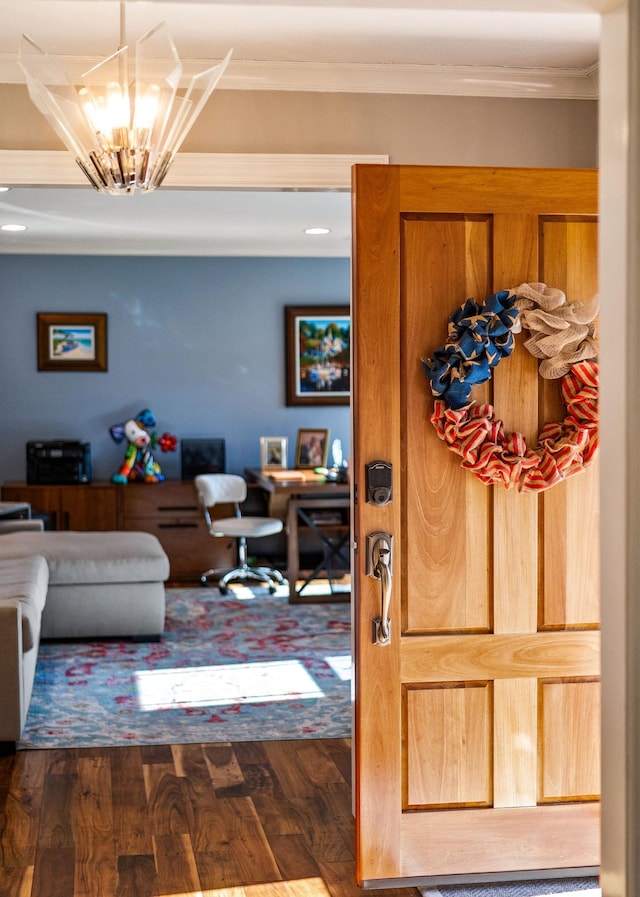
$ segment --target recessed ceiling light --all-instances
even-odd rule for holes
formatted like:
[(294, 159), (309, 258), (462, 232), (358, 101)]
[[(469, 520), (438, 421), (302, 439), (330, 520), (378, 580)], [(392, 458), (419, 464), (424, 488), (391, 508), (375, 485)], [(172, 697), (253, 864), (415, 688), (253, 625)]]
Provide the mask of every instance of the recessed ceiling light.
[(11, 188), (7, 186), (0, 186), (0, 192), (6, 192), (10, 190)]
[(13, 232), (24, 231), (28, 228), (24, 225), (20, 224), (4, 224), (0, 226), (0, 230), (8, 232)]
[(304, 233), (310, 235), (323, 235), (327, 234), (331, 232), (330, 228), (324, 227), (309, 227), (304, 229)]

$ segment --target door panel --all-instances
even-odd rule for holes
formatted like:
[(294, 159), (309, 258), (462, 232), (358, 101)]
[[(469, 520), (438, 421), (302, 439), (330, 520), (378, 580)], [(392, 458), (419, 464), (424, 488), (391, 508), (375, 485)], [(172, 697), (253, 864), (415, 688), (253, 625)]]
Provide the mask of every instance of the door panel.
[(575, 680), (543, 680), (540, 684), (541, 717), (540, 722), (540, 802), (595, 800), (600, 792), (600, 757), (598, 746), (600, 739), (600, 687), (597, 681), (588, 678)]
[[(570, 301), (588, 301), (597, 290), (596, 173), (515, 169), (474, 169), (356, 166), (354, 177), (353, 329), (354, 333), (353, 447), (354, 494), (366, 495), (360, 477), (367, 462), (381, 458), (394, 464), (394, 502), (382, 507), (355, 502), (355, 750), (358, 883), (364, 886), (490, 874), (513, 876), (537, 871), (591, 869), (599, 862), (599, 790), (598, 475), (596, 466), (541, 494), (524, 494), (480, 483), (440, 441), (429, 421), (434, 404), (420, 361), (445, 342), (448, 316), (470, 296), (482, 301), (495, 291), (538, 280), (565, 291)], [(495, 369), (491, 382), (473, 391), (473, 400), (493, 403), (507, 430), (520, 430), (532, 445), (543, 423), (565, 417), (557, 382), (542, 381), (520, 334), (514, 354)], [(379, 580), (365, 574), (366, 533), (384, 531), (393, 535), (390, 645), (373, 644), (371, 620), (380, 615), (384, 597)]]
[[(432, 427), (425, 423), (427, 405), (424, 401), (417, 406), (423, 413), (416, 414), (410, 405), (402, 415), (406, 425), (404, 450), (407, 457), (418, 459), (407, 487), (410, 492), (404, 511), (407, 515), (402, 568), (405, 580), (424, 590), (424, 600), (404, 604), (407, 616), (404, 628), (409, 632), (448, 632), (463, 628), (489, 632), (491, 625), (488, 597), (491, 581), (490, 546), (488, 523), (491, 511), (490, 492), (475, 478), (459, 476), (459, 463), (452, 453), (446, 452)], [(406, 297), (402, 360), (402, 393), (406, 402), (411, 395), (426, 399), (424, 374), (416, 359), (423, 357), (426, 346), (443, 344), (447, 331), (447, 318), (438, 307), (442, 297), (448, 295), (453, 287), (459, 292), (465, 292), (467, 258), (474, 258), (478, 261), (470, 273), (472, 289), (478, 294), (485, 289), (490, 262), (490, 220), (486, 217), (466, 221), (463, 215), (402, 219), (402, 241), (407, 257), (419, 261), (402, 272)], [(425, 290), (424, 271), (429, 271), (430, 289)], [(478, 389), (479, 396), (488, 397), (487, 386)]]
[(404, 809), (413, 809), (424, 807), (489, 806), (491, 794), (490, 746), (491, 688), (487, 682), (435, 684), (429, 687), (406, 689), (405, 716), (407, 727), (407, 762), (406, 766), (407, 792)]

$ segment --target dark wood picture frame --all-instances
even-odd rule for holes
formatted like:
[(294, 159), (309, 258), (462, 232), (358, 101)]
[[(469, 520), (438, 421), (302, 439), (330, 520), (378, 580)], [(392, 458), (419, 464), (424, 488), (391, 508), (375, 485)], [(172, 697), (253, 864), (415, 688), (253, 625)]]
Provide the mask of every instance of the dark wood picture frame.
[(37, 313), (37, 350), (39, 371), (107, 371), (107, 313)]
[(306, 405), (348, 405), (350, 401), (351, 366), (350, 361), (351, 326), (349, 305), (320, 305), (316, 306), (285, 306), (286, 364), (286, 402), (287, 406)]

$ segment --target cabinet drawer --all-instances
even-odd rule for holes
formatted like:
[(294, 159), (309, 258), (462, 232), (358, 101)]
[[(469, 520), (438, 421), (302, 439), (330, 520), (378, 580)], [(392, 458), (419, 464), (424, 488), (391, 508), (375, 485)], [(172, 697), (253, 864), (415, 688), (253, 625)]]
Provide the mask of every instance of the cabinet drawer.
[(122, 490), (123, 510), (125, 521), (129, 518), (145, 518), (158, 516), (185, 517), (199, 518), (201, 513), (194, 486), (191, 482), (165, 482), (157, 484), (127, 484)]
[(169, 558), (170, 566), (170, 582), (182, 582), (199, 583), (201, 574), (211, 567), (231, 567), (235, 565), (235, 545), (232, 539), (215, 538), (209, 535), (203, 519), (186, 517), (161, 519), (152, 518), (132, 518), (125, 521), (125, 530), (137, 530), (151, 533), (157, 537)]

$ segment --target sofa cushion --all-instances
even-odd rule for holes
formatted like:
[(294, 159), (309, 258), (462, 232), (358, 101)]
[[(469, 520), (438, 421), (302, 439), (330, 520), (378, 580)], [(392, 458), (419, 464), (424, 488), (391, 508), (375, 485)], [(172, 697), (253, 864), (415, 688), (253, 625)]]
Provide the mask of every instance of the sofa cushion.
[(49, 579), (52, 584), (120, 583), (165, 581), (169, 575), (169, 561), (157, 538), (150, 533), (117, 531), (102, 532), (46, 531), (12, 533), (0, 536), (0, 558), (21, 557), (38, 554), (45, 557), (49, 568)]
[(28, 651), (39, 643), (41, 617), (45, 604), (49, 579), (48, 564), (43, 556), (33, 555), (29, 557), (0, 560), (0, 604), (18, 601), (21, 606), (21, 618), (23, 650)]

